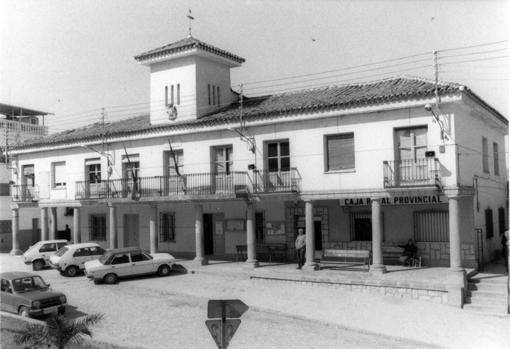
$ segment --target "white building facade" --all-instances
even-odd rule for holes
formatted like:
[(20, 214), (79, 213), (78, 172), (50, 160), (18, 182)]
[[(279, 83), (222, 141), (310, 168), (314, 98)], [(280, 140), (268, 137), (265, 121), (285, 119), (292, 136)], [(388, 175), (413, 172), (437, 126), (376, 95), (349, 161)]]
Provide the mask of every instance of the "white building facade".
[[(508, 226), (506, 163), (504, 137), (508, 132), (508, 121), (465, 86), (449, 83), (434, 83), (423, 79), (403, 77), (362, 84), (339, 86), (242, 99), (230, 89), (230, 69), (241, 65), (244, 59), (191, 37), (135, 57), (137, 61), (151, 68), (151, 115), (108, 124), (102, 129), (87, 127), (22, 144), (15, 151), (18, 174), (32, 166), (39, 195), (38, 203), (17, 200), (12, 206), (13, 218), (19, 215), (19, 229), (26, 229), (25, 210), (38, 209), (43, 239), (53, 237), (59, 228), (58, 224), (70, 224), (74, 241), (95, 241), (108, 248), (137, 245), (144, 249), (194, 257), (197, 263), (206, 264), (208, 258), (235, 258), (239, 246), (247, 246), (247, 265), (257, 266), (257, 260), (273, 247), (290, 259), (294, 258), (293, 244), (298, 226), (305, 228), (307, 236), (307, 268), (315, 269), (314, 258), (325, 248), (366, 249), (373, 251), (373, 272), (385, 272), (382, 250), (387, 246), (394, 246), (415, 238), (424, 264), (430, 266), (450, 266), (453, 275), (464, 275), (464, 268), (491, 261), (499, 247), (500, 235)], [(59, 218), (64, 211), (73, 215)]]
[[(46, 136), (47, 134), (47, 128), (44, 124), (44, 117), (50, 113), (7, 104), (0, 103), (0, 252), (9, 252), (12, 247), (12, 213), (10, 207), (12, 201), (11, 196), (15, 198), (19, 197), (19, 187), (13, 186), (13, 193), (9, 192), (13, 174), (17, 176), (17, 169), (11, 162), (10, 150), (26, 140)], [(20, 239), (27, 243), (38, 237), (39, 224), (36, 217), (30, 226), (24, 231), (19, 234)], [(26, 184), (33, 188), (34, 173), (25, 172), (24, 176)], [(37, 195), (33, 192), (27, 192), (30, 196), (22, 199), (28, 201)], [(38, 210), (34, 210), (35, 215)]]

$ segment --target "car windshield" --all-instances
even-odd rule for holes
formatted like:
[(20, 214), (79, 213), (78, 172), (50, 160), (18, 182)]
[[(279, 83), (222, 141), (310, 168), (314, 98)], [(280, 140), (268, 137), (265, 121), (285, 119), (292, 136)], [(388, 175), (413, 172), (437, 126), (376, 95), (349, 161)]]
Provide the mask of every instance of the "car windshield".
[(68, 247), (65, 246), (61, 248), (54, 254), (57, 256), (62, 256), (69, 250)]
[(24, 292), (29, 291), (46, 289), (48, 286), (43, 280), (41, 277), (37, 276), (30, 276), (12, 280), (12, 284), (15, 291), (18, 292)]
[(110, 260), (111, 254), (109, 253), (105, 253), (97, 260), (102, 264), (106, 264), (106, 262), (107, 262), (109, 258)]

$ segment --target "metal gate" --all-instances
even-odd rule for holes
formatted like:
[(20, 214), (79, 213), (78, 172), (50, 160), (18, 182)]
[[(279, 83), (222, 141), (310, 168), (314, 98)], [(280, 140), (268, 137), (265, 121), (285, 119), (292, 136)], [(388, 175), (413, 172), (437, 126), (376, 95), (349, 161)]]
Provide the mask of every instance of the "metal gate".
[(484, 238), (483, 233), (483, 229), (476, 229), (477, 245), (477, 258), (479, 272), (484, 270), (484, 251), (483, 244)]

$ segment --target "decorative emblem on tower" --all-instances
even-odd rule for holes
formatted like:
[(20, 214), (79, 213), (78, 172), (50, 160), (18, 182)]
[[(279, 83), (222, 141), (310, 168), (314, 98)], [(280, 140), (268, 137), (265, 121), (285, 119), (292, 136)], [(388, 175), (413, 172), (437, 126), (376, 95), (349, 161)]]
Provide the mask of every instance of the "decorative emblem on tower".
[(172, 104), (167, 104), (166, 107), (166, 112), (168, 116), (169, 120), (173, 121), (174, 120), (177, 118), (178, 114), (178, 112), (176, 106)]

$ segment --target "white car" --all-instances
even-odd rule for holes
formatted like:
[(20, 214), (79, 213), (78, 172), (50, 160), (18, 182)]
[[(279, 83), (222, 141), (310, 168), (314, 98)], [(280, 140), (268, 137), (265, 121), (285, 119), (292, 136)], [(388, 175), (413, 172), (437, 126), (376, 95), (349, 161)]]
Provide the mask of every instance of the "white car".
[(58, 250), (54, 255), (50, 256), (50, 266), (55, 269), (56, 269), (70, 277), (76, 276), (79, 272), (84, 270), (84, 264), (85, 262), (100, 258), (106, 251), (98, 243), (83, 243), (67, 245)]
[(26, 265), (32, 264), (34, 270), (40, 270), (49, 265), (49, 260), (50, 256), (54, 254), (58, 250), (64, 246), (68, 245), (70, 243), (66, 240), (62, 239), (63, 240), (48, 240), (40, 241), (33, 245), (23, 254), (24, 262)]
[(159, 253), (149, 254), (144, 252), (139, 248), (133, 247), (122, 248), (109, 250), (97, 260), (89, 261), (85, 263), (85, 273), (88, 278), (98, 282), (103, 281), (108, 284), (113, 284), (120, 278), (139, 275), (156, 273), (161, 276), (165, 276), (169, 274), (173, 265), (175, 264), (175, 258), (167, 253)]

